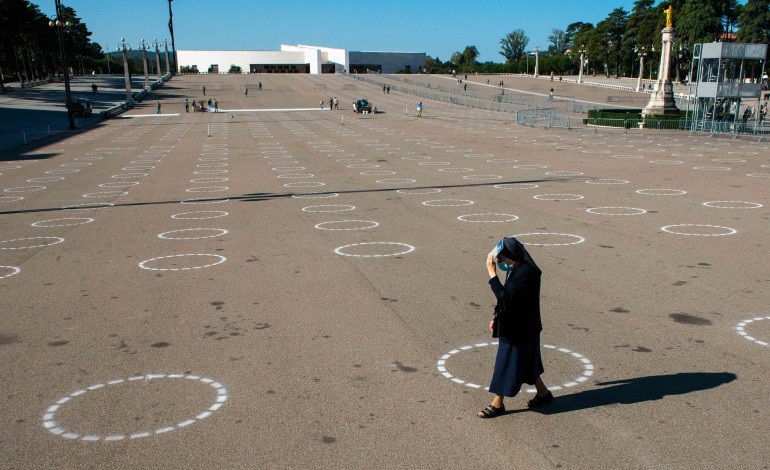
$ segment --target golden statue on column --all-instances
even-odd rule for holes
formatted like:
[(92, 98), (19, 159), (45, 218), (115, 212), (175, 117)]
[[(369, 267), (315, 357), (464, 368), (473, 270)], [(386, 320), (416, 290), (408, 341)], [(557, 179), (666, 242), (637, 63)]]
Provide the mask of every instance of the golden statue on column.
[(643, 116), (654, 115), (678, 115), (679, 111), (674, 100), (673, 85), (669, 79), (670, 73), (672, 46), (675, 38), (675, 32), (673, 26), (673, 15), (674, 11), (673, 6), (669, 6), (665, 11), (666, 17), (666, 27), (661, 31), (662, 35), (662, 42), (660, 63), (657, 80), (654, 86), (649, 102), (642, 112)]
[(672, 28), (673, 26), (673, 16), (674, 10), (672, 5), (670, 5), (668, 9), (665, 10), (666, 18), (666, 27), (668, 28)]

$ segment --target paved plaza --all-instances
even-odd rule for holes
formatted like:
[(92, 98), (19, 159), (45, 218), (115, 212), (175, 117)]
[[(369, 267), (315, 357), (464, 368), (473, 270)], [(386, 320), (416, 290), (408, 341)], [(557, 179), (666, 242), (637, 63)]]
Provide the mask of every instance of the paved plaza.
[[(770, 187), (770, 144), (747, 137), (735, 140), (674, 131), (591, 129), (557, 130), (516, 126), (516, 115), (426, 100), (422, 118), (415, 117), (418, 98), (342, 76), (314, 75), (177, 76), (121, 117), (99, 122), (87, 129), (0, 152), (0, 384), (0, 467), (12, 469), (64, 468), (445, 468), (597, 469), (768, 468), (770, 348)], [(489, 421), (475, 416), (493, 397), (487, 392), (497, 348), (487, 329), (495, 306), (483, 262), (499, 238), (513, 235), (522, 241), (542, 269), (543, 378), (557, 400), (535, 412), (526, 409), (529, 387), (505, 403), (510, 413)], [(641, 97), (628, 92), (508, 77), (506, 88), (534, 92), (532, 104), (544, 106), (550, 88), (575, 100), (607, 103), (607, 96)], [(185, 113), (183, 99), (202, 99), (202, 86), (223, 112)], [(368, 97), (381, 112), (373, 116), (352, 113), (352, 101)], [(329, 97), (339, 98), (340, 111), (328, 110)], [(488, 77), (468, 78), (481, 91)], [(446, 77), (428, 78), (451, 86)]]

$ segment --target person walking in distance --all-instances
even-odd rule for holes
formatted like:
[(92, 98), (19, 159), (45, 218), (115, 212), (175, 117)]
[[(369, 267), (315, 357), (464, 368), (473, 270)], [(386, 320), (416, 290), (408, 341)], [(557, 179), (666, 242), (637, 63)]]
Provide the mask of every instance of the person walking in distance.
[(161, 114), (161, 105), (159, 101), (158, 100), (156, 107), (156, 114)]
[[(500, 339), (493, 374), (489, 388), (494, 397), (490, 405), (478, 412), (477, 416), (481, 418), (492, 418), (505, 414), (504, 397), (515, 397), (524, 383), (536, 386), (537, 395), (526, 404), (530, 408), (539, 407), (551, 402), (554, 398), (540, 377), (544, 371), (540, 351), (540, 334), (542, 327), (540, 312), (540, 297), (541, 271), (523, 245), (514, 237), (507, 237), (502, 239), (488, 255), (486, 261), (490, 286), (497, 300), (494, 317), (489, 326), (493, 336)], [(498, 278), (496, 268), (498, 267), (506, 273), (504, 285)]]
[(422, 117), (423, 103), (420, 101), (417, 106), (417, 118)]
[(203, 95), (206, 96), (206, 88), (204, 85), (202, 88)]
[(189, 113), (189, 103), (188, 98), (185, 98), (184, 106), (186, 114), (187, 113)]
[(217, 99), (215, 99), (213, 100), (214, 108), (214, 112), (218, 112), (218, 103)]

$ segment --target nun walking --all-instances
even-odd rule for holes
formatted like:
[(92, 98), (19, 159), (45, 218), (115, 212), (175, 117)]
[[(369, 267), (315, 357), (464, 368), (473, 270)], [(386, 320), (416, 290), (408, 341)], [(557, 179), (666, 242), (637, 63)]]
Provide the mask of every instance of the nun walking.
[[(540, 291), (541, 271), (522, 244), (513, 237), (506, 237), (488, 254), (486, 265), (490, 278), (489, 283), (497, 301), (494, 318), (490, 324), (492, 335), (500, 340), (489, 391), (495, 395), (490, 405), (477, 413), (479, 418), (492, 418), (505, 414), (504, 398), (517, 396), (523, 384), (536, 385), (537, 395), (526, 403), (530, 409), (552, 402), (554, 397), (540, 378), (544, 371), (540, 351), (540, 334), (542, 327), (540, 312)], [(506, 273), (504, 285), (499, 279), (495, 268), (499, 268)]]

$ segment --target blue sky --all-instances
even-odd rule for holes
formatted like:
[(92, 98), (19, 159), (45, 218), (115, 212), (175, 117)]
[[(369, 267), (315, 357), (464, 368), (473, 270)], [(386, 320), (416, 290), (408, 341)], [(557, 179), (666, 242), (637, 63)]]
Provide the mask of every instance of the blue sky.
[[(630, 11), (634, 0), (559, 1), (553, 0), (496, 0), (440, 0), (431, 2), (398, 0), (381, 1), (361, 0), (275, 0), (269, 1), (243, 0), (174, 0), (173, 4), (176, 47), (181, 49), (276, 50), (282, 44), (304, 44), (362, 50), (423, 52), (446, 61), (454, 51), (462, 51), (467, 45), (475, 45), (481, 54), (479, 61), (503, 62), (498, 41), (513, 29), (522, 28), (530, 38), (529, 49), (539, 43), (541, 47), (548, 47), (547, 38), (553, 28), (565, 29), (568, 24), (577, 21), (595, 23), (606, 17), (613, 8), (622, 7)], [(92, 40), (112, 51), (122, 36), (133, 46), (142, 38), (148, 39), (168, 37), (168, 0), (140, 0), (133, 2), (114, 0), (65, 0), (64, 4), (73, 7), (93, 33)], [(46, 15), (55, 16), (54, 0), (33, 0)]]

